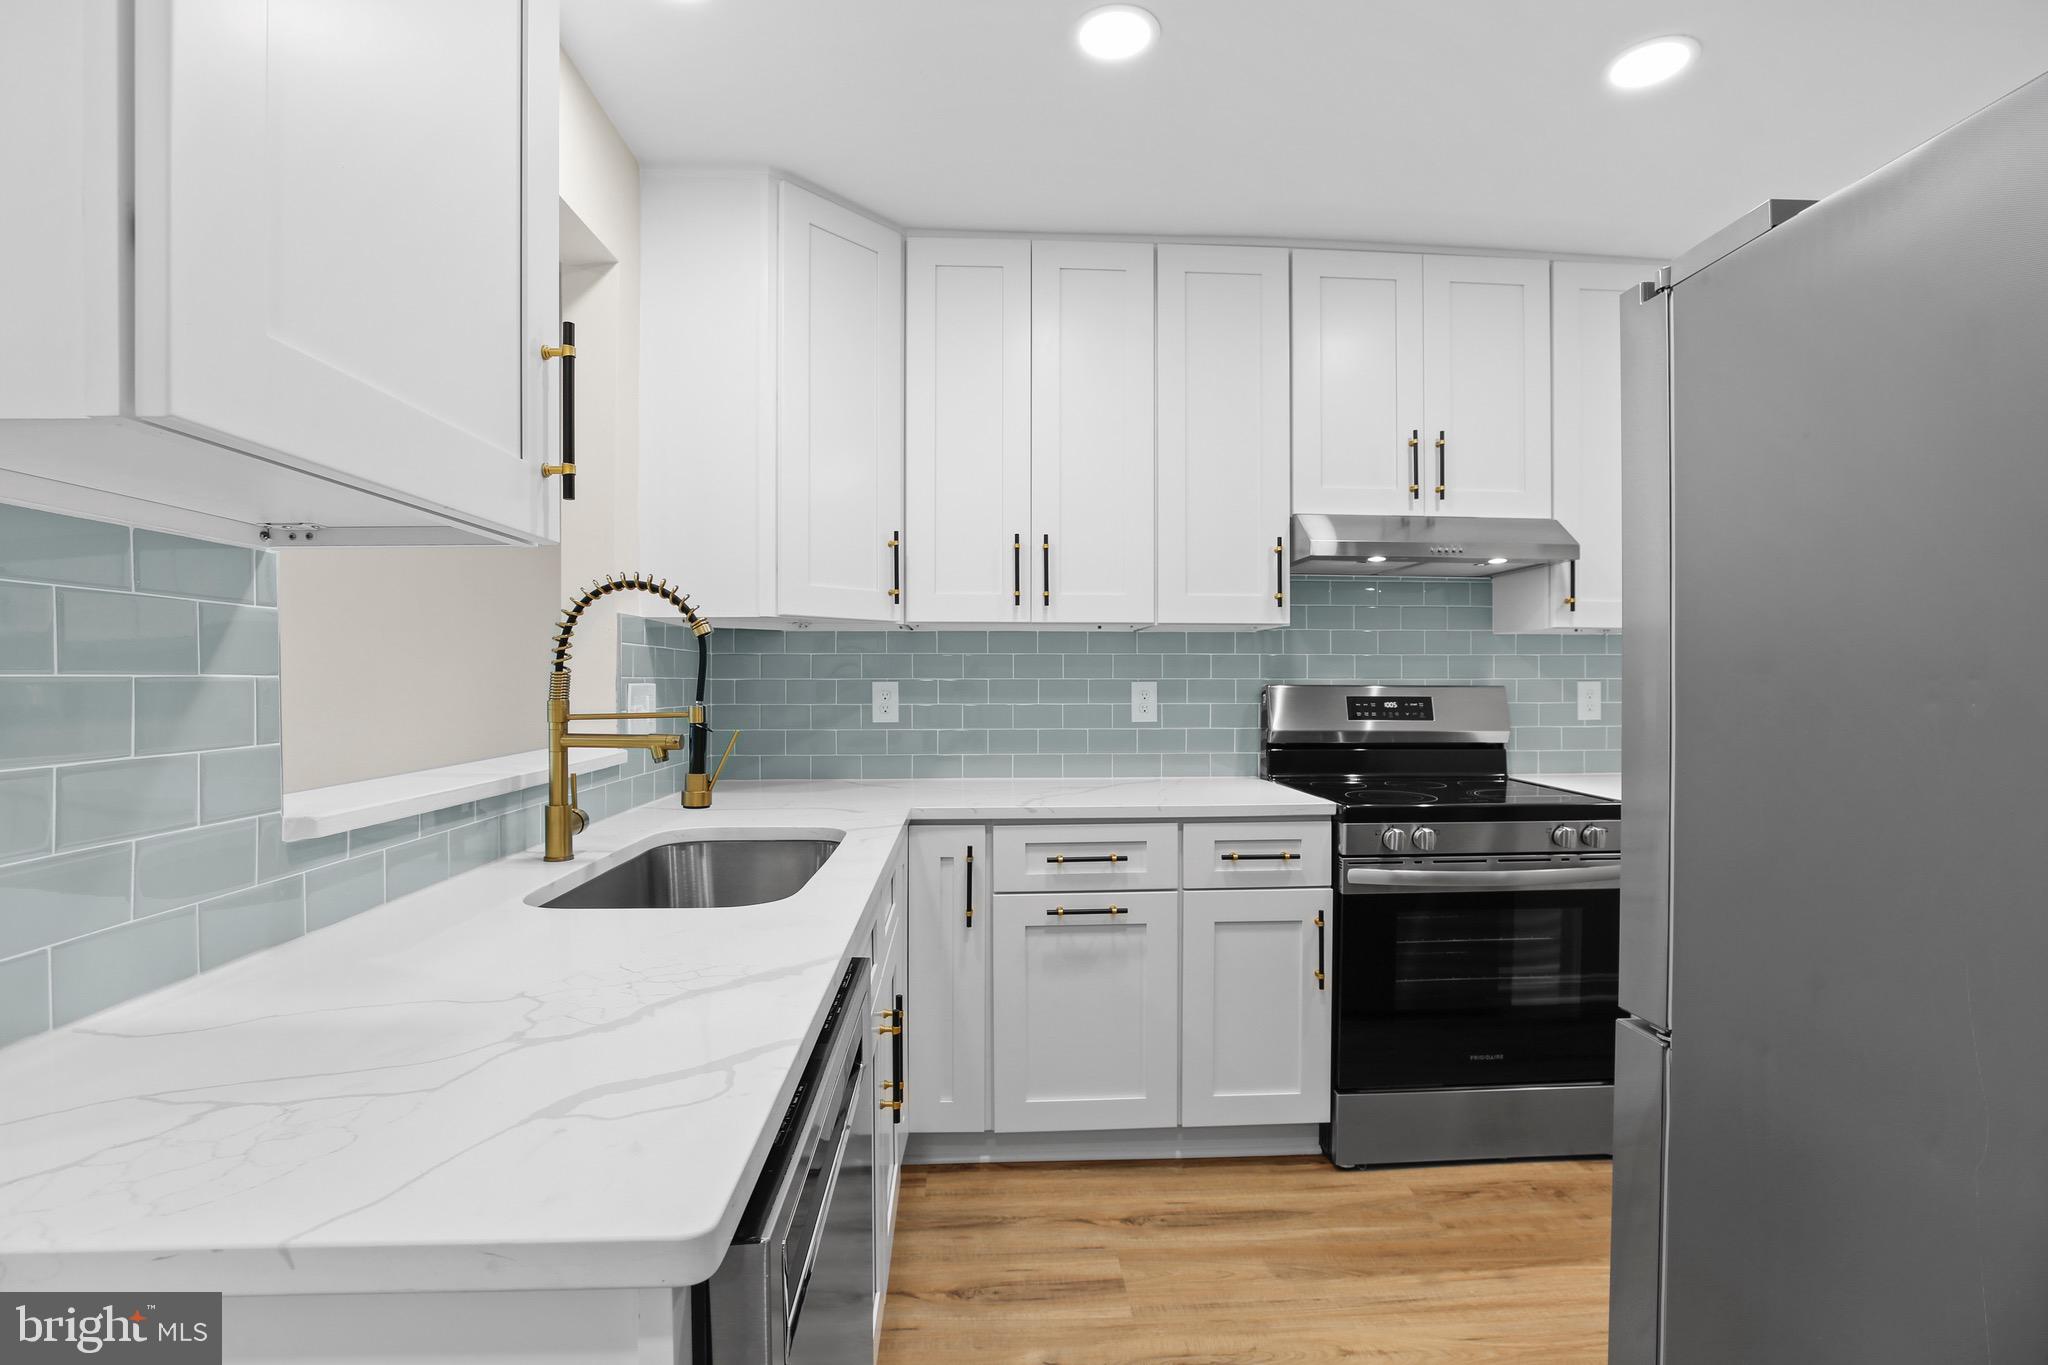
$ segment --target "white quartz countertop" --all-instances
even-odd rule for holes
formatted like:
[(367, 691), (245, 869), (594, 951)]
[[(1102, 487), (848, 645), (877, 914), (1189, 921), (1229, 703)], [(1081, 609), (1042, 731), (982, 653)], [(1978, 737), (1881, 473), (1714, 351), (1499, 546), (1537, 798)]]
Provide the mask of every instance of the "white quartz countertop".
[(1617, 801), (1621, 800), (1621, 774), (1560, 774), (1517, 774), (1523, 780), (1546, 786)]
[[(707, 1278), (723, 1256), (846, 960), (859, 949), (868, 903), (910, 821), (1231, 818), (1328, 815), (1328, 803), (1255, 779), (793, 782), (726, 783), (710, 811), (684, 811), (668, 799), (602, 822), (580, 837), (576, 862), (550, 865), (530, 850), (0, 1052), (0, 1286), (11, 1291), (128, 1286), (250, 1294), (688, 1285)], [(552, 910), (526, 904), (681, 831), (695, 835), (826, 834), (843, 842), (802, 892), (773, 906), (690, 910)]]

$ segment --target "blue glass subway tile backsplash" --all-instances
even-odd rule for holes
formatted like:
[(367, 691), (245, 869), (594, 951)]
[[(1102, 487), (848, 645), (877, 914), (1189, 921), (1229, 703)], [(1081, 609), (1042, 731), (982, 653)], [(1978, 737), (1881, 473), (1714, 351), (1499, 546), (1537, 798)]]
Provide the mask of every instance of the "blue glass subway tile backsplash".
[[(0, 504), (0, 1044), (36, 1033), (340, 920), (538, 841), (541, 788), (317, 840), (285, 844), (281, 837), (280, 695), (274, 553)], [(582, 804), (597, 818), (676, 791), (683, 764), (654, 768), (638, 753), (619, 768), (582, 778)], [(627, 633), (643, 666), (696, 668), (664, 625), (633, 625)], [(665, 704), (683, 699), (688, 680), (622, 669), (622, 682), (653, 681)]]

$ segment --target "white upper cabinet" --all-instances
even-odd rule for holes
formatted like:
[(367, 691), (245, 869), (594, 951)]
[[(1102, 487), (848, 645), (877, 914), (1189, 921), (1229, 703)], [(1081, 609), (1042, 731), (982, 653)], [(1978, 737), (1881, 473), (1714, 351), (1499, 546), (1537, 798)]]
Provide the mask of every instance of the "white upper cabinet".
[(1423, 257), (1423, 401), (1421, 510), (1430, 515), (1520, 517), (1551, 516), (1551, 419), (1549, 262), (1457, 256)]
[(778, 610), (785, 615), (859, 621), (900, 620), (903, 495), (903, 244), (899, 233), (787, 182), (780, 186), (778, 244), (780, 315), (778, 431)]
[(1420, 438), (1423, 421), (1423, 257), (1409, 254), (1299, 250), (1292, 253), (1293, 419), (1293, 509), (1305, 513), (1391, 515), (1423, 511)]
[(1170, 624), (1284, 625), (1289, 511), (1289, 337), (1288, 254), (1286, 249), (1165, 245), (1158, 248), (1158, 620)]
[(1581, 556), (1574, 564), (1531, 567), (1495, 579), (1495, 629), (1504, 633), (1620, 629), (1622, 625), (1621, 533), (1622, 470), (1620, 368), (1620, 306), (1655, 270), (1650, 266), (1560, 262), (1553, 265), (1552, 356), (1554, 402), (1553, 515), (1581, 544)]
[(1023, 240), (914, 238), (908, 242), (906, 288), (906, 613), (916, 623), (1031, 621), (1029, 537), (1031, 533), (1031, 247)]
[(1050, 622), (1145, 624), (1155, 620), (1154, 333), (1154, 248), (1149, 244), (1043, 241), (1032, 244), (1032, 496), (1035, 543), (1026, 547), (1037, 595), (1035, 619)]
[[(554, 520), (553, 490), (541, 481), (559, 421), (541, 348), (557, 340), (556, 16), (553, 0), (219, 2), (172, 0), (130, 7), (92, 1), (44, 8), (35, 42), (9, 44), (7, 86), (56, 110), (66, 135), (6, 156), (9, 184), (34, 199), (63, 205), (65, 221), (9, 226), (0, 247), (19, 262), (35, 249), (16, 235), (57, 231), (67, 243), (10, 328), (38, 336), (51, 318), (65, 376), (42, 395), (0, 393), (0, 416), (90, 427), (0, 432), (0, 465), (19, 475), (96, 490), (78, 509), (219, 534), (279, 521), (331, 527), (327, 539), (547, 540)], [(132, 108), (132, 170), (120, 167), (115, 115)], [(132, 79), (119, 72), (122, 41), (132, 42)], [(50, 486), (39, 499), (62, 506), (62, 488)], [(132, 209), (132, 246), (120, 227)]]

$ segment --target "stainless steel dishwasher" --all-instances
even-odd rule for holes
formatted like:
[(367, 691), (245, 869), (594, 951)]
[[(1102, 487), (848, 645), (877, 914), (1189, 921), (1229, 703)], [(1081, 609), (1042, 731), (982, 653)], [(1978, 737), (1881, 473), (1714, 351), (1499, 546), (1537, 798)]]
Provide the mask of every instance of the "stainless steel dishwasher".
[(868, 958), (851, 962), (773, 1144), (763, 1174), (743, 1215), (733, 1245), (713, 1278), (692, 1297), (698, 1365), (846, 1365), (873, 1359), (874, 1107), (859, 1101), (869, 1091), (871, 1067), (865, 1027), (870, 1003)]

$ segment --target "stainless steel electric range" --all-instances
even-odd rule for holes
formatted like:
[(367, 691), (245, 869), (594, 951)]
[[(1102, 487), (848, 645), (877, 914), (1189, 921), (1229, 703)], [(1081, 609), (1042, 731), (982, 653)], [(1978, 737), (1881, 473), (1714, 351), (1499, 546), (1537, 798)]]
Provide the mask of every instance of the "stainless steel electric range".
[(1339, 1167), (1605, 1153), (1611, 1150), (1620, 858), (1620, 803), (1512, 778), (1505, 771), (1510, 722), (1505, 688), (1275, 683), (1263, 693), (1261, 776), (1336, 802), (1332, 1121), (1324, 1128), (1324, 1148)]

